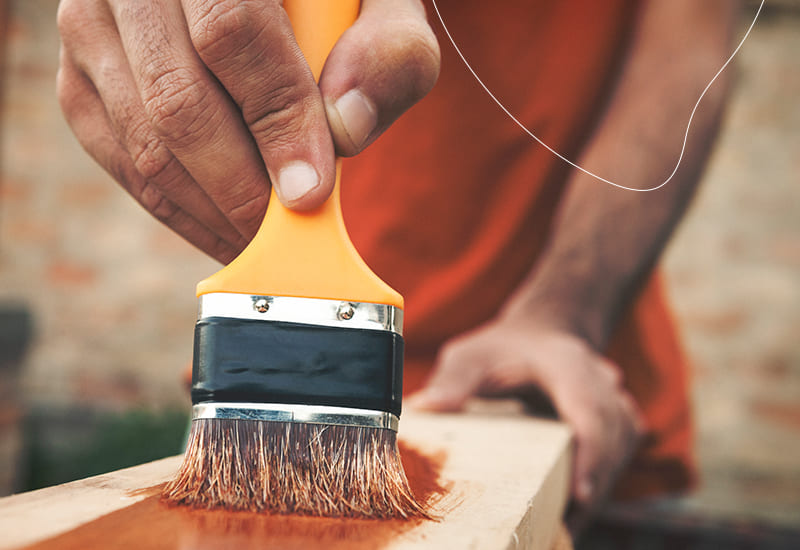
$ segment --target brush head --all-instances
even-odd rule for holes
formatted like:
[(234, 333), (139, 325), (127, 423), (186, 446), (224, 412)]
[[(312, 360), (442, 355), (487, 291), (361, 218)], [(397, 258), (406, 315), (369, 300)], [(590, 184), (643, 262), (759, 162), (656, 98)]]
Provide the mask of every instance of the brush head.
[(399, 456), (396, 437), (402, 390), (402, 310), (393, 306), (317, 299), (217, 293), (201, 296), (199, 319), (196, 327), (192, 393), (193, 421), (184, 461), (177, 476), (162, 493), (168, 502), (200, 507), (339, 517), (390, 518), (431, 517), (411, 493)]
[(199, 419), (193, 422), (184, 461), (176, 478), (166, 486), (162, 497), (169, 502), (204, 508), (222, 508), (247, 511), (334, 517), (390, 518), (432, 518), (424, 506), (415, 499), (409, 487), (399, 456), (395, 431), (391, 429), (251, 420)]

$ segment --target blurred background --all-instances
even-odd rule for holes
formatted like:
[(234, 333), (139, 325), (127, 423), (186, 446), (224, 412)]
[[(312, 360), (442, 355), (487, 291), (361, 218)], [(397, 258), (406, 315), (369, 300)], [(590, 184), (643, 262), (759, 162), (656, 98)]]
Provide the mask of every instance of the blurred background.
[[(4, 64), (1, 70), (0, 161), (0, 494), (38, 488), (179, 452), (190, 406), (180, 377), (190, 358), (196, 309), (195, 283), (219, 267), (148, 216), (83, 152), (63, 120), (53, 89), (59, 51), (55, 20), (57, 0), (0, 1)], [(702, 485), (691, 496), (663, 501), (648, 509), (609, 509), (609, 521), (657, 524), (668, 519), (672, 527), (701, 525), (712, 528), (800, 534), (800, 180), (800, 0), (771, 0), (738, 58), (736, 82), (720, 138), (699, 194), (664, 258), (672, 298), (694, 368), (694, 401)], [(752, 18), (758, 2), (744, 2), (740, 35)]]

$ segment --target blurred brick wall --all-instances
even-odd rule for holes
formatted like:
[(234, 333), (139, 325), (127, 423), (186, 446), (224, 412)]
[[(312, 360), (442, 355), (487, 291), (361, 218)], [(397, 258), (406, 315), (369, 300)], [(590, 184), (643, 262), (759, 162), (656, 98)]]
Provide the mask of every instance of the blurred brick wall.
[[(695, 410), (698, 423), (697, 446), (705, 484), (686, 505), (730, 514), (745, 508), (752, 515), (800, 525), (800, 184), (800, 10), (779, 10), (771, 1), (739, 55), (737, 82), (717, 149), (696, 201), (670, 246), (665, 262), (673, 300), (695, 369), (694, 384)], [(742, 20), (752, 17), (758, 2), (748, 2)]]
[(34, 312), (38, 341), (27, 361), (24, 381), (27, 394), (35, 403), (58, 404), (89, 402), (116, 410), (143, 403), (185, 402), (178, 373), (190, 359), (195, 310), (194, 283), (217, 269), (216, 265), (149, 217), (94, 164), (72, 136), (60, 113), (54, 91), (58, 54), (58, 38), (55, 24), (56, 0), (19, 1), (13, 2), (8, 36), (7, 71), (2, 132), (2, 179), (0, 183), (0, 298), (25, 300)]

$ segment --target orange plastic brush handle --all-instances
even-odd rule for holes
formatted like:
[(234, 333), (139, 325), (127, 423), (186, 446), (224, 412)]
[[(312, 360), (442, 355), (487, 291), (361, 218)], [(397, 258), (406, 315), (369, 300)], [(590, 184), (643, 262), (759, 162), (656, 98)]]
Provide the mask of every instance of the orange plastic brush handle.
[[(403, 297), (371, 271), (355, 249), (346, 231), (340, 205), (340, 163), (337, 161), (336, 183), (332, 194), (322, 206), (313, 211), (301, 213), (289, 210), (280, 203), (273, 188), (265, 217), (255, 237), (242, 253), (226, 267), (198, 284), (197, 295), (217, 292), (304, 297), (387, 304), (403, 308)], [(296, 38), (317, 80), (328, 54), (340, 36), (356, 19), (359, 9), (359, 0), (285, 0), (284, 6), (292, 22)]]

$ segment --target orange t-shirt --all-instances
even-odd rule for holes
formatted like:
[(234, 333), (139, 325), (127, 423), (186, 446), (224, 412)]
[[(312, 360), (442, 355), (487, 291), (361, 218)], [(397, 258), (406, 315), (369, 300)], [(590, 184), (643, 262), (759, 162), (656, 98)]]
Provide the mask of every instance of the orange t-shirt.
[[(420, 373), (428, 371), (441, 343), (490, 319), (531, 270), (547, 238), (554, 211), (571, 168), (528, 137), (488, 97), (455, 54), (429, 4), (428, 11), (442, 48), (442, 71), (435, 89), (364, 153), (344, 164), (342, 195), (344, 214), (352, 239), (370, 267), (405, 296), (406, 390), (420, 383)], [(439, 7), (456, 41), (482, 79), (521, 122), (567, 158), (576, 158), (591, 132), (615, 82), (637, 16), (637, 0), (508, 1), (494, 4), (475, 0), (439, 0)], [(692, 479), (686, 369), (658, 279), (653, 276), (620, 323), (608, 354), (623, 369), (627, 385), (642, 409), (650, 434), (618, 488), (619, 495), (641, 495), (686, 488)]]

